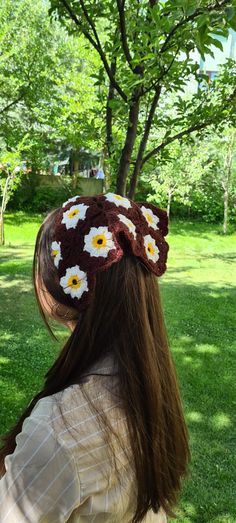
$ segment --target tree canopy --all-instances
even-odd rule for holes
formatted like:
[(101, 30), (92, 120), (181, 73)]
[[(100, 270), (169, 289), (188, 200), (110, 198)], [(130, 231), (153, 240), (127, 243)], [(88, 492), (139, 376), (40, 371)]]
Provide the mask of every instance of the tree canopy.
[[(96, 68), (97, 58), (93, 52), (88, 56), (83, 44), (80, 40), (69, 36), (57, 21), (50, 21), (48, 14), (48, 4), (42, 0), (36, 3), (31, 0), (0, 0), (0, 45), (1, 49), (0, 76), (0, 150), (14, 150), (27, 134), (31, 146), (27, 151), (26, 157), (34, 167), (41, 166), (47, 156), (47, 152), (54, 151), (58, 155), (59, 144), (63, 142), (76, 148), (82, 145), (96, 147), (96, 141), (101, 139), (100, 126), (95, 120), (94, 112), (100, 113), (98, 107), (99, 103), (94, 94), (93, 82), (88, 75)], [(84, 65), (86, 56), (86, 72)]]
[[(230, 28), (236, 28), (236, 0), (213, 0), (181, 0), (160, 2), (156, 0), (143, 1), (107, 0), (100, 2), (96, 0), (51, 0), (50, 14), (62, 24), (70, 34), (83, 36), (89, 49), (94, 49), (99, 56), (100, 66), (95, 74), (98, 88), (98, 96), (106, 113), (106, 145), (107, 157), (115, 178), (117, 191), (121, 194), (128, 192), (130, 197), (134, 196), (137, 181), (145, 163), (165, 152), (168, 145), (177, 139), (182, 139), (194, 132), (200, 133), (210, 125), (216, 127), (227, 120), (231, 123), (235, 122), (236, 102), (236, 86), (235, 63), (232, 59), (222, 71), (220, 86), (218, 81), (213, 82), (210, 89), (203, 88), (208, 79), (203, 75), (199, 76), (199, 65), (194, 59), (193, 52), (197, 50), (202, 57), (214, 53), (214, 47), (223, 48), (218, 37), (227, 37)], [(190, 79), (196, 79), (202, 86), (189, 97), (184, 94)], [(173, 106), (165, 107), (170, 96)]]

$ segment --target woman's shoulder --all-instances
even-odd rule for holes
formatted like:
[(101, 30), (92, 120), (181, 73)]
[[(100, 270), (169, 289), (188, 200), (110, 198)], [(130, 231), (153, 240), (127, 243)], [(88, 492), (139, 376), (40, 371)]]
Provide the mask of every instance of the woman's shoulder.
[(108, 354), (101, 358), (94, 364), (89, 367), (88, 371), (81, 376), (79, 383), (75, 383), (66, 387), (60, 391), (44, 397), (39, 400), (38, 401), (33, 409), (31, 414), (35, 416), (42, 416), (48, 418), (50, 418), (54, 405), (60, 403), (67, 403), (70, 397), (76, 399), (76, 404), (81, 400), (84, 405), (84, 394), (94, 391), (93, 396), (98, 396), (98, 390), (104, 389), (104, 396), (106, 390), (111, 392), (112, 388), (112, 385), (117, 384), (118, 376), (118, 368), (113, 355), (112, 354)]
[(121, 404), (118, 391), (119, 377), (117, 371), (117, 366), (112, 355), (108, 354), (90, 367), (88, 372), (82, 376), (80, 383), (73, 384), (56, 393), (40, 399), (35, 406), (31, 414), (34, 419), (45, 421), (49, 424), (58, 438), (64, 442), (71, 438), (71, 430), (77, 434), (77, 438), (90, 431), (91, 434), (95, 432), (100, 412), (109, 414), (110, 421), (113, 417), (117, 422), (117, 415), (119, 410), (119, 417), (123, 417), (120, 411)]

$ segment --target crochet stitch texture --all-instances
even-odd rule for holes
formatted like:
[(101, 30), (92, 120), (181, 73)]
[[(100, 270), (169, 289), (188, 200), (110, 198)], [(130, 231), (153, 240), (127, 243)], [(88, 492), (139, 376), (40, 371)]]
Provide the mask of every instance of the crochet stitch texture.
[(87, 307), (94, 287), (96, 272), (108, 269), (113, 263), (117, 263), (124, 254), (130, 254), (135, 256), (152, 272), (159, 277), (165, 272), (167, 256), (169, 247), (164, 237), (168, 234), (168, 220), (166, 211), (146, 202), (135, 202), (119, 195), (108, 193), (92, 197), (76, 196), (63, 203), (56, 217), (51, 251), (58, 274), (62, 288), (66, 294), (70, 294), (76, 306), (80, 311)]

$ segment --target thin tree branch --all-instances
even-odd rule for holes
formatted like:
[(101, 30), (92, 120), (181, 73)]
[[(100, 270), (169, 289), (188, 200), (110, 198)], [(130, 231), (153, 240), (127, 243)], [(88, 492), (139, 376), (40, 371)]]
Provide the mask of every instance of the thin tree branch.
[(153, 98), (148, 116), (147, 120), (146, 121), (143, 135), (142, 140), (141, 140), (139, 149), (138, 156), (144, 151), (147, 141), (151, 127), (156, 108), (160, 97), (161, 91), (161, 86), (159, 86), (156, 90), (155, 94)]
[(174, 141), (183, 137), (195, 131), (200, 130), (204, 128), (213, 123), (213, 120), (209, 120), (201, 124), (196, 124), (180, 132), (164, 141), (151, 151), (143, 158), (142, 165), (151, 158), (151, 157), (156, 155), (161, 150)]
[[(109, 106), (109, 102), (114, 99), (114, 88), (110, 81), (108, 94), (107, 98), (106, 115), (106, 137), (107, 145), (108, 155), (111, 156), (111, 146), (113, 141), (112, 124), (112, 107)], [(116, 71), (116, 58), (111, 64), (111, 70), (113, 77), (115, 77)]]
[[(71, 18), (80, 29), (84, 35), (89, 41), (98, 53), (102, 61), (107, 74), (112, 84), (116, 90), (125, 102), (127, 102), (127, 97), (125, 93), (120, 86), (113, 77), (105, 54), (102, 48), (96, 31), (95, 26), (89, 26), (93, 29), (95, 39), (90, 34), (77, 17), (71, 8), (66, 0), (59, 0), (63, 4)], [(82, 3), (81, 5), (83, 10)], [(84, 4), (83, 5), (86, 11)], [(89, 20), (91, 20), (90, 18), (89, 16)]]
[(92, 19), (89, 15), (84, 3), (83, 0), (79, 0), (84, 14), (87, 21), (93, 32), (97, 45), (100, 50), (102, 50), (101, 44), (96, 29), (95, 25)]
[[(164, 141), (151, 151), (143, 158), (142, 162), (142, 166), (153, 156), (155, 156), (161, 150), (174, 141), (190, 134), (195, 131), (197, 131), (205, 128), (214, 123), (214, 121), (218, 118), (219, 114), (214, 115), (216, 116), (202, 123), (194, 124), (188, 128), (174, 135), (169, 137), (168, 139)], [(230, 103), (236, 96), (236, 87), (233, 92), (226, 102), (220, 109), (221, 110), (217, 113), (221, 113)]]
[(158, 86), (162, 79), (167, 75), (171, 68), (179, 52), (179, 48), (180, 50), (179, 46), (176, 52), (167, 69), (164, 69), (160, 76), (156, 79), (154, 83), (145, 90), (144, 89), (143, 94), (145, 94), (149, 92), (153, 89), (157, 89)]
[(126, 0), (117, 0), (117, 5), (119, 16), (120, 24), (120, 28), (122, 45), (125, 57), (132, 72), (134, 72), (134, 69), (132, 65), (132, 59), (129, 48), (127, 38), (125, 15), (124, 7), (125, 1)]
[(0, 114), (2, 114), (8, 111), (12, 106), (17, 105), (17, 103), (23, 99), (25, 93), (22, 93), (19, 97), (10, 103), (2, 109), (0, 110)]

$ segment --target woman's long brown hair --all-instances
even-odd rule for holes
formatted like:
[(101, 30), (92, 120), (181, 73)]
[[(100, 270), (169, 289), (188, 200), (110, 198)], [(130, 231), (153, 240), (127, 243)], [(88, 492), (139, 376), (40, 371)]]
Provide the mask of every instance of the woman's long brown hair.
[[(0, 451), (0, 465), (4, 473), (4, 457), (14, 451), (16, 435), (21, 431), (23, 422), (40, 398), (53, 394), (75, 383), (79, 383), (83, 373), (89, 372), (89, 368), (104, 355), (112, 350), (118, 364), (121, 394), (128, 425), (137, 483), (137, 506), (132, 523), (140, 523), (150, 508), (156, 513), (162, 506), (168, 515), (173, 515), (182, 480), (187, 471), (189, 457), (188, 436), (182, 409), (179, 390), (172, 358), (169, 349), (158, 286), (156, 277), (145, 268), (138, 259), (129, 255), (128, 250), (120, 262), (114, 263), (108, 270), (97, 273), (95, 289), (90, 305), (82, 314), (78, 314), (79, 321), (53, 365), (46, 374), (44, 387), (33, 399), (15, 426), (4, 438), (4, 445)], [(58, 210), (54, 210), (46, 219), (39, 230), (36, 241), (33, 268), (33, 279), (39, 308), (49, 330), (51, 330), (43, 311), (37, 294), (36, 277), (40, 275), (48, 292), (60, 303), (73, 307), (73, 299), (60, 288), (56, 270), (50, 254), (54, 219)]]

